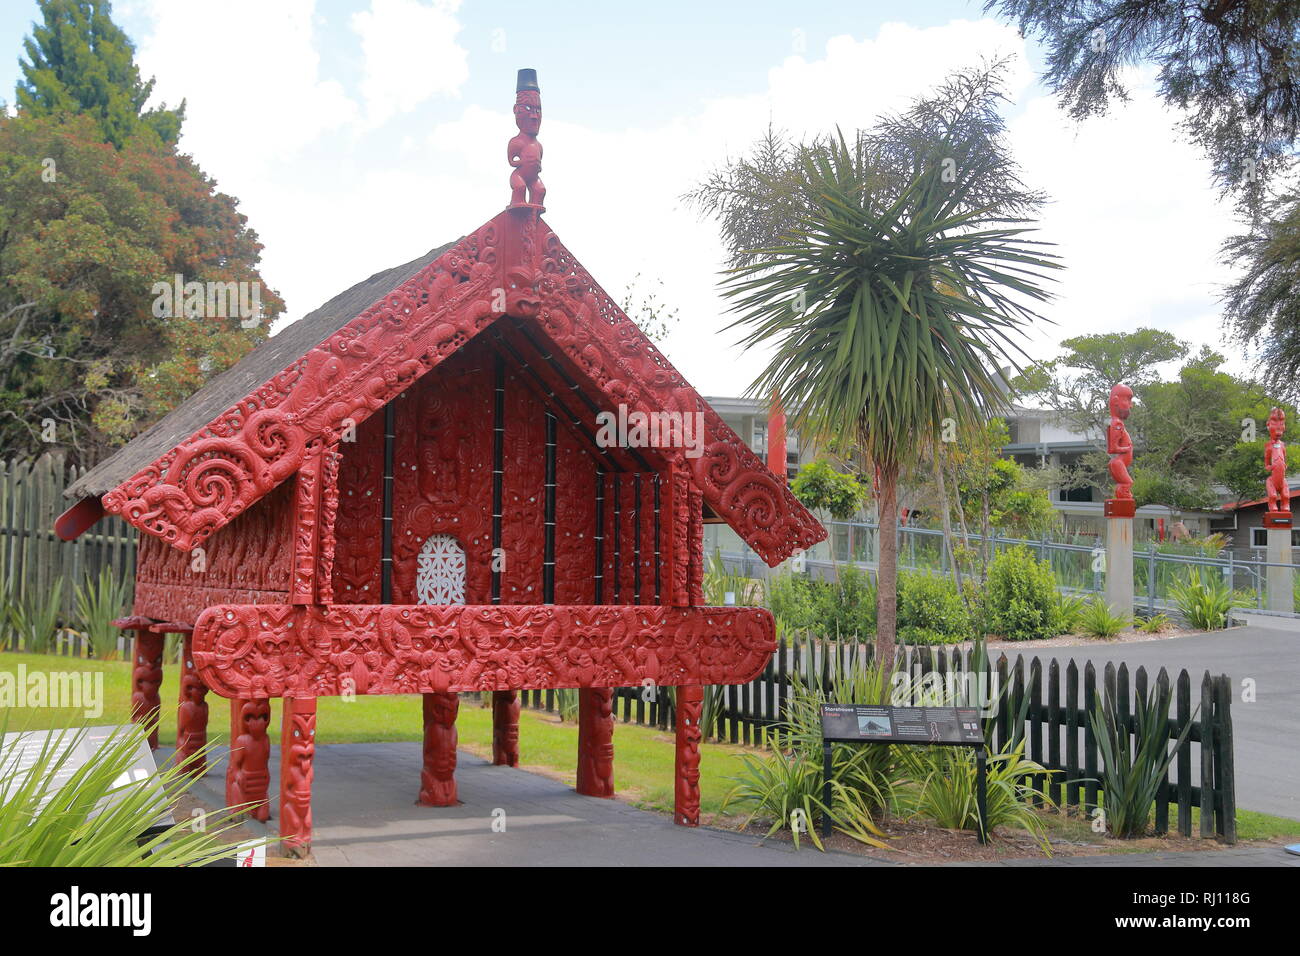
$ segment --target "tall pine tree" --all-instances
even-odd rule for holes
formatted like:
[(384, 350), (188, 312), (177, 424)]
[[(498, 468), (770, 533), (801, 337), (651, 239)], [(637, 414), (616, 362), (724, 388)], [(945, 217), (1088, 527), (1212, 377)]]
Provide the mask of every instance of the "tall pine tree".
[(31, 117), (75, 113), (94, 117), (106, 141), (120, 149), (129, 137), (149, 129), (166, 145), (176, 144), (184, 117), (184, 100), (176, 110), (162, 106), (145, 110), (155, 81), (143, 82), (134, 60), (134, 45), (111, 18), (111, 3), (106, 0), (39, 0), (44, 23), (34, 25), (32, 35), (24, 40), (25, 58), (20, 59), (22, 78), (15, 89), (18, 108)]

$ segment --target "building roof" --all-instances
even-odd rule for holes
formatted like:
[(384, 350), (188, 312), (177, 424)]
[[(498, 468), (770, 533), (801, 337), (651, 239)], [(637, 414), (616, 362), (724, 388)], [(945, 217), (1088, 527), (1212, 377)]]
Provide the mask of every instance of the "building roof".
[(232, 367), (214, 377), (169, 413), (69, 486), (63, 495), (75, 499), (106, 494), (142, 468), (183, 442), (208, 422), (343, 327), (365, 309), (423, 269), (454, 245), (450, 242), (404, 264), (379, 272), (347, 289), (257, 346)]
[(541, 219), (538, 207), (510, 208), (464, 238), (358, 284), (257, 348), (75, 484), (70, 494), (101, 498), (103, 509), (178, 548), (187, 549), (206, 539), (418, 379), (484, 331), (519, 340), (567, 384), (586, 425), (598, 410), (699, 415), (705, 431), (701, 456), (691, 458), (681, 446), (653, 449), (699, 489), (707, 505), (771, 565), (825, 538), (825, 530), (700, 396), (592, 278)]

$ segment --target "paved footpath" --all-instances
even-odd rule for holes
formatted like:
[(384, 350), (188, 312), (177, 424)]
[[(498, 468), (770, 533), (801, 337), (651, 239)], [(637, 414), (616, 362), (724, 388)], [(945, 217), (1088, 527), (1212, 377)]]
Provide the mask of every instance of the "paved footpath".
[[(704, 827), (693, 829), (676, 826), (667, 815), (636, 809), (622, 802), (580, 796), (563, 783), (526, 771), (493, 765), (461, 750), (457, 775), (461, 805), (450, 809), (415, 806), (422, 752), (418, 743), (325, 744), (317, 748), (313, 802), (315, 860), (322, 866), (719, 866), (806, 867), (893, 866), (888, 862), (841, 852), (798, 851), (779, 843), (762, 844), (753, 836)], [(1218, 862), (1235, 865), (1300, 865), (1300, 859), (1273, 848), (1048, 860), (1025, 860), (1025, 865), (1207, 866)], [(224, 803), (222, 773), (212, 771), (196, 785), (196, 796), (216, 806)], [(505, 832), (493, 832), (493, 810), (504, 811)], [(273, 748), (271, 780), (278, 780), (277, 753)], [(224, 753), (218, 753), (217, 768), (225, 768)]]
[[(1099, 671), (1108, 662), (1127, 663), (1132, 671), (1143, 665), (1153, 680), (1160, 667), (1167, 668), (1172, 682), (1184, 667), (1192, 678), (1193, 707), (1197, 706), (1201, 678), (1207, 669), (1212, 675), (1228, 674), (1237, 690), (1232, 705), (1237, 807), (1300, 820), (1300, 633), (1254, 625), (1178, 638), (1108, 645), (1024, 649), (1025, 657), (1057, 658), (1063, 668), (1071, 658), (1082, 668), (1085, 661), (1092, 660)], [(1244, 680), (1254, 681), (1255, 702), (1242, 701)], [(1009, 660), (1015, 660), (1015, 652), (1006, 651)]]

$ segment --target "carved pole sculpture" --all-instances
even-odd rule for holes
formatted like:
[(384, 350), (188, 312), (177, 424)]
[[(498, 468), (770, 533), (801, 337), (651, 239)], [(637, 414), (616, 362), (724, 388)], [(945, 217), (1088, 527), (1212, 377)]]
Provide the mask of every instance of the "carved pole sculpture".
[(1282, 439), (1286, 428), (1285, 413), (1275, 406), (1271, 411), (1267, 424), (1269, 439), (1265, 448), (1265, 466), (1268, 472), (1266, 487), (1268, 506), (1265, 522), (1266, 527), (1291, 527), (1290, 493), (1287, 478), (1287, 463), (1286, 446)]
[(614, 794), (613, 775), (614, 750), (613, 743), (613, 691), (609, 688), (585, 688), (579, 690), (579, 753), (576, 788), (577, 793), (593, 797), (612, 798)]
[(1115, 483), (1115, 496), (1105, 502), (1104, 513), (1107, 519), (1107, 544), (1105, 558), (1106, 600), (1113, 613), (1130, 617), (1133, 612), (1133, 523), (1136, 507), (1132, 492), (1132, 479), (1129, 471), (1133, 461), (1133, 444), (1125, 425), (1133, 404), (1133, 390), (1120, 382), (1112, 387), (1109, 400), (1110, 422), (1107, 432), (1107, 449), (1111, 456), (1109, 471)]
[(545, 186), (539, 178), (543, 149), (537, 138), (542, 118), (540, 95), (535, 69), (521, 69), (518, 73), (514, 116), (519, 133), (510, 140), (508, 146), (508, 161), (513, 170), (510, 177), (511, 195), (511, 208), (531, 207), (541, 212), (546, 194)]
[(147, 740), (151, 749), (158, 749), (158, 735), (157, 724), (161, 709), (159, 690), (163, 679), (163, 652), (164, 640), (161, 634), (152, 632), (153, 620), (138, 615), (113, 621), (113, 625), (119, 629), (134, 631), (135, 635), (132, 647), (132, 679), (131, 722), (152, 726)]
[(458, 803), (457, 788), (455, 777), (458, 735), (455, 723), (459, 707), (459, 696), (454, 693), (427, 693), (423, 695), (424, 737), (424, 763), (421, 775), (421, 788), (417, 803), (426, 806), (454, 806)]
[(270, 778), (269, 768), (270, 744), (267, 732), (270, 720), (270, 701), (266, 699), (249, 699), (233, 698), (231, 702), (231, 747), (226, 779), (226, 799), (229, 806), (252, 804), (243, 811), (254, 819), (264, 822), (271, 818), (268, 793)]
[(698, 826), (700, 811), (700, 746), (702, 735), (703, 688), (699, 686), (679, 686), (677, 690), (675, 778), (675, 823), (686, 826)]
[(1262, 522), (1266, 530), (1266, 583), (1270, 610), (1282, 612), (1293, 611), (1292, 570), (1292, 518), (1289, 486), (1287, 478), (1287, 454), (1283, 437), (1286, 426), (1285, 413), (1278, 407), (1271, 410), (1267, 425), (1269, 439), (1265, 447), (1264, 458), (1267, 471), (1266, 490), (1268, 509)]
[(784, 483), (788, 481), (787, 470), (787, 442), (786, 417), (781, 403), (779, 394), (773, 391), (768, 423), (768, 468)]
[(286, 698), (283, 702), (280, 775), (280, 834), (285, 851), (296, 856), (305, 856), (310, 850), (312, 835), (311, 797), (317, 709), (317, 698)]
[(520, 710), (519, 693), (515, 691), (494, 691), (492, 696), (493, 708), (493, 761), (494, 765), (517, 766), (519, 758), (519, 722)]
[(168, 623), (155, 626), (152, 630), (160, 634), (175, 633), (182, 635), (182, 655), (177, 717), (177, 734), (175, 760), (178, 766), (202, 775), (207, 770), (206, 757), (198, 752), (206, 746), (209, 708), (206, 700), (207, 688), (199, 677), (192, 658), (193, 626), (181, 623)]

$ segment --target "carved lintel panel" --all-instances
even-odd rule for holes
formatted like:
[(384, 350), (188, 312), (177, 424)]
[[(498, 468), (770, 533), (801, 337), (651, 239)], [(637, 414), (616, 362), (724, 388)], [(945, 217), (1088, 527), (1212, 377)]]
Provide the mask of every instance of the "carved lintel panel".
[(351, 690), (360, 695), (588, 687), (640, 686), (647, 678), (662, 686), (747, 683), (759, 674), (775, 649), (774, 624), (768, 611), (756, 608), (702, 608), (528, 605), (414, 606), (351, 605), (315, 606), (215, 606), (202, 614), (194, 632), (194, 656), (201, 678), (214, 692), (227, 697), (334, 697)]

